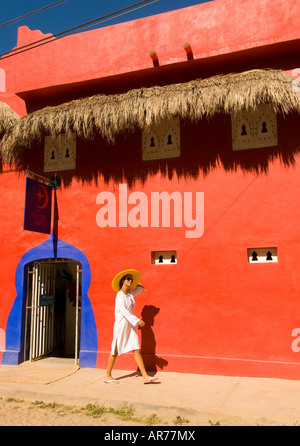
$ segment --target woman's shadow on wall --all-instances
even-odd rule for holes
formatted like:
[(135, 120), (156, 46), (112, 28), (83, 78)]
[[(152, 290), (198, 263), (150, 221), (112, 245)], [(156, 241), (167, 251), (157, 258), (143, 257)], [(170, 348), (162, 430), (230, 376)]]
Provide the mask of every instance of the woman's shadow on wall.
[(141, 315), (142, 315), (142, 319), (145, 323), (145, 326), (141, 330), (141, 352), (144, 362), (146, 370), (151, 371), (157, 371), (158, 366), (161, 370), (168, 365), (168, 361), (164, 359), (159, 357), (155, 354), (156, 348), (156, 342), (154, 333), (153, 329), (155, 316), (159, 313), (160, 309), (152, 305), (145, 305), (142, 310)]

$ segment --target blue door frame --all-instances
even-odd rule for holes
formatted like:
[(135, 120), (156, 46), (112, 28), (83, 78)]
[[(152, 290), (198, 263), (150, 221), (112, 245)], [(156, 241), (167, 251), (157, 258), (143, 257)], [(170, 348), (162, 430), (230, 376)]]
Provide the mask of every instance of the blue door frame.
[(91, 269), (87, 258), (83, 252), (71, 245), (58, 239), (54, 231), (49, 238), (43, 243), (33, 248), (24, 254), (17, 267), (15, 278), (15, 285), (17, 294), (9, 315), (6, 328), (6, 337), (5, 350), (2, 357), (2, 364), (11, 365), (16, 365), (24, 361), (25, 329), (25, 322), (27, 291), (27, 276), (25, 273), (26, 266), (32, 262), (44, 259), (57, 259), (61, 258), (73, 260), (80, 262), (82, 266), (82, 285), (81, 308), (81, 318), (79, 364), (80, 367), (87, 367), (96, 368), (98, 346), (97, 331), (93, 310), (88, 296), (88, 292), (91, 280)]

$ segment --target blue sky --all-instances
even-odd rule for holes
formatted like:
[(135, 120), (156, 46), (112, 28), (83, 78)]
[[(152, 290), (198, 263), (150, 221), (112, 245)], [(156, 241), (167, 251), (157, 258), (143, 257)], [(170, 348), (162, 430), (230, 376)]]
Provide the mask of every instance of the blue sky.
[[(58, 0), (0, 0), (1, 7), (0, 30), (0, 55), (16, 46), (17, 38), (17, 27), (26, 25), (31, 29), (38, 29), (45, 33), (57, 34), (71, 28), (139, 2), (139, 0), (59, 0), (64, 2), (31, 16), (28, 16), (10, 24), (4, 25), (7, 22), (19, 17), (57, 2)], [(137, 18), (148, 16), (205, 2), (210, 0), (159, 0), (154, 3), (150, 4), (153, 0), (149, 0), (144, 7), (94, 27), (107, 26), (124, 21), (133, 20)]]

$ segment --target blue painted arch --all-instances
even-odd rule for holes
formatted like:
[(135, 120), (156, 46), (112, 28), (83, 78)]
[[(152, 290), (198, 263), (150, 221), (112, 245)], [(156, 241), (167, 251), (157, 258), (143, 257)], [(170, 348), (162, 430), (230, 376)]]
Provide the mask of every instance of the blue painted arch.
[(82, 266), (81, 319), (79, 363), (79, 367), (96, 367), (98, 344), (96, 324), (91, 304), (88, 296), (88, 292), (91, 280), (91, 269), (87, 258), (83, 252), (71, 245), (58, 239), (54, 231), (49, 238), (43, 243), (33, 248), (24, 254), (17, 267), (15, 278), (15, 285), (17, 294), (9, 315), (6, 328), (6, 344), (2, 359), (2, 364), (11, 365), (16, 365), (24, 361), (25, 314), (27, 287), (25, 272), (25, 267), (32, 262), (44, 259), (57, 259), (61, 258), (74, 260), (79, 262)]

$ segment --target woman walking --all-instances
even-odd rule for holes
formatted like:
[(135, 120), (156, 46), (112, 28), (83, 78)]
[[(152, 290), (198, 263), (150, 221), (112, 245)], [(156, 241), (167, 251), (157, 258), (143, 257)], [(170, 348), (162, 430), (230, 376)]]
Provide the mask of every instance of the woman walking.
[(137, 326), (144, 327), (146, 323), (134, 315), (134, 308), (135, 302), (134, 297), (144, 291), (144, 287), (139, 283), (141, 279), (141, 273), (136, 270), (130, 269), (121, 272), (115, 276), (112, 282), (112, 289), (117, 292), (115, 307), (115, 320), (113, 332), (113, 339), (111, 349), (111, 353), (108, 360), (105, 383), (110, 384), (118, 384), (119, 382), (112, 377), (112, 370), (117, 356), (130, 351), (133, 351), (134, 358), (143, 377), (144, 384), (150, 384), (158, 379), (148, 375), (146, 371), (140, 349), (138, 334), (136, 330)]

